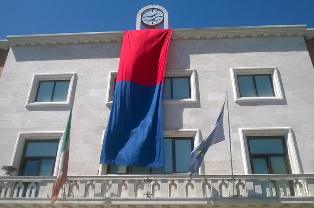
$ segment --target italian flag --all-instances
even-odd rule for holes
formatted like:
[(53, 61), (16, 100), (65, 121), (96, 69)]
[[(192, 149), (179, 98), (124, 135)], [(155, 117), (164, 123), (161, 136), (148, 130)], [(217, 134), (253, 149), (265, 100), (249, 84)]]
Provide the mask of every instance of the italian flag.
[(62, 142), (60, 148), (61, 149), (60, 156), (59, 165), (56, 182), (55, 183), (52, 192), (51, 200), (51, 204), (52, 204), (56, 201), (60, 190), (65, 182), (66, 182), (67, 178), (68, 163), (69, 157), (69, 146), (70, 138), (71, 124), (72, 110), (69, 115), (65, 131), (62, 137), (61, 142)]

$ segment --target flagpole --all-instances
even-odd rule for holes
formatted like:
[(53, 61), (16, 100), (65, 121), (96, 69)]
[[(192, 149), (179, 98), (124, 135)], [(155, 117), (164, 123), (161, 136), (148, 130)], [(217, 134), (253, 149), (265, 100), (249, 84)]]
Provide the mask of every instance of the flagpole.
[(232, 177), (233, 191), (232, 195), (234, 195), (234, 183), (235, 179), (234, 175), (233, 164), (232, 147), (231, 137), (230, 124), (230, 119), (229, 106), (228, 91), (226, 91), (227, 108), (227, 114), (228, 124), (228, 128), (229, 144), (230, 160), (231, 176)]

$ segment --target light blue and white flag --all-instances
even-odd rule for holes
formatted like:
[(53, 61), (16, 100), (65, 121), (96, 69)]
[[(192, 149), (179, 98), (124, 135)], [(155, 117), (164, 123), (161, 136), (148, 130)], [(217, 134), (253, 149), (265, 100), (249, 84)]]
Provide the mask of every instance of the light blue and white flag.
[(202, 140), (200, 144), (191, 152), (189, 160), (189, 171), (191, 175), (197, 173), (205, 155), (207, 151), (210, 146), (222, 141), (225, 140), (223, 124), (224, 107), (225, 103), (225, 101), (220, 112), (220, 113), (217, 119), (215, 127), (208, 137), (206, 139)]

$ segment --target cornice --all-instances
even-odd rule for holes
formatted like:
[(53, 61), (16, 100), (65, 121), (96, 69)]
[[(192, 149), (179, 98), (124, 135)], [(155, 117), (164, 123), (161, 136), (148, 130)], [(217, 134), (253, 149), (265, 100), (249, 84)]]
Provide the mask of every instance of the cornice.
[(0, 49), (8, 50), (10, 47), (9, 41), (7, 40), (0, 40)]
[(314, 37), (314, 28), (310, 28), (312, 29), (307, 29), (306, 32), (305, 38), (308, 39), (313, 39)]
[[(279, 25), (275, 26), (265, 26), (243, 27), (214, 28), (192, 29), (189, 28), (185, 29), (174, 29), (172, 40), (188, 40), (211, 39), (221, 39), (244, 38), (273, 37), (294, 37), (292, 36), (306, 37), (314, 32), (307, 32), (313, 30), (307, 30), (305, 25)], [(85, 44), (102, 43), (117, 43), (121, 42), (123, 32), (119, 31), (117, 32), (103, 32), (81, 33), (72, 33), (50, 34), (20, 36), (8, 36), (7, 39), (10, 47), (19, 46), (51, 45)]]

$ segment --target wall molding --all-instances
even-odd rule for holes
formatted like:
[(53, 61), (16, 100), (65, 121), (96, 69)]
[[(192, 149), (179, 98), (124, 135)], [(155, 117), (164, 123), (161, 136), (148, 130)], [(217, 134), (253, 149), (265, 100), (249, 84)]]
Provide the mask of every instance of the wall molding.
[[(271, 26), (257, 26), (237, 27), (215, 28), (211, 28), (195, 29), (191, 28), (183, 29), (174, 29), (172, 40), (189, 40), (212, 39), (222, 39), (245, 38), (255, 38), (259, 37), (263, 38), (272, 37), (314, 37), (314, 33), (313, 29), (306, 29), (306, 25), (275, 25)], [(45, 34), (33, 35), (28, 35), (8, 36), (6, 40), (0, 41), (0, 48), (4, 43), (5, 47), (26, 46), (55, 45), (85, 44), (114, 43), (120, 43), (122, 39), (122, 34), (121, 30), (116, 32), (98, 32), (76, 33)]]

